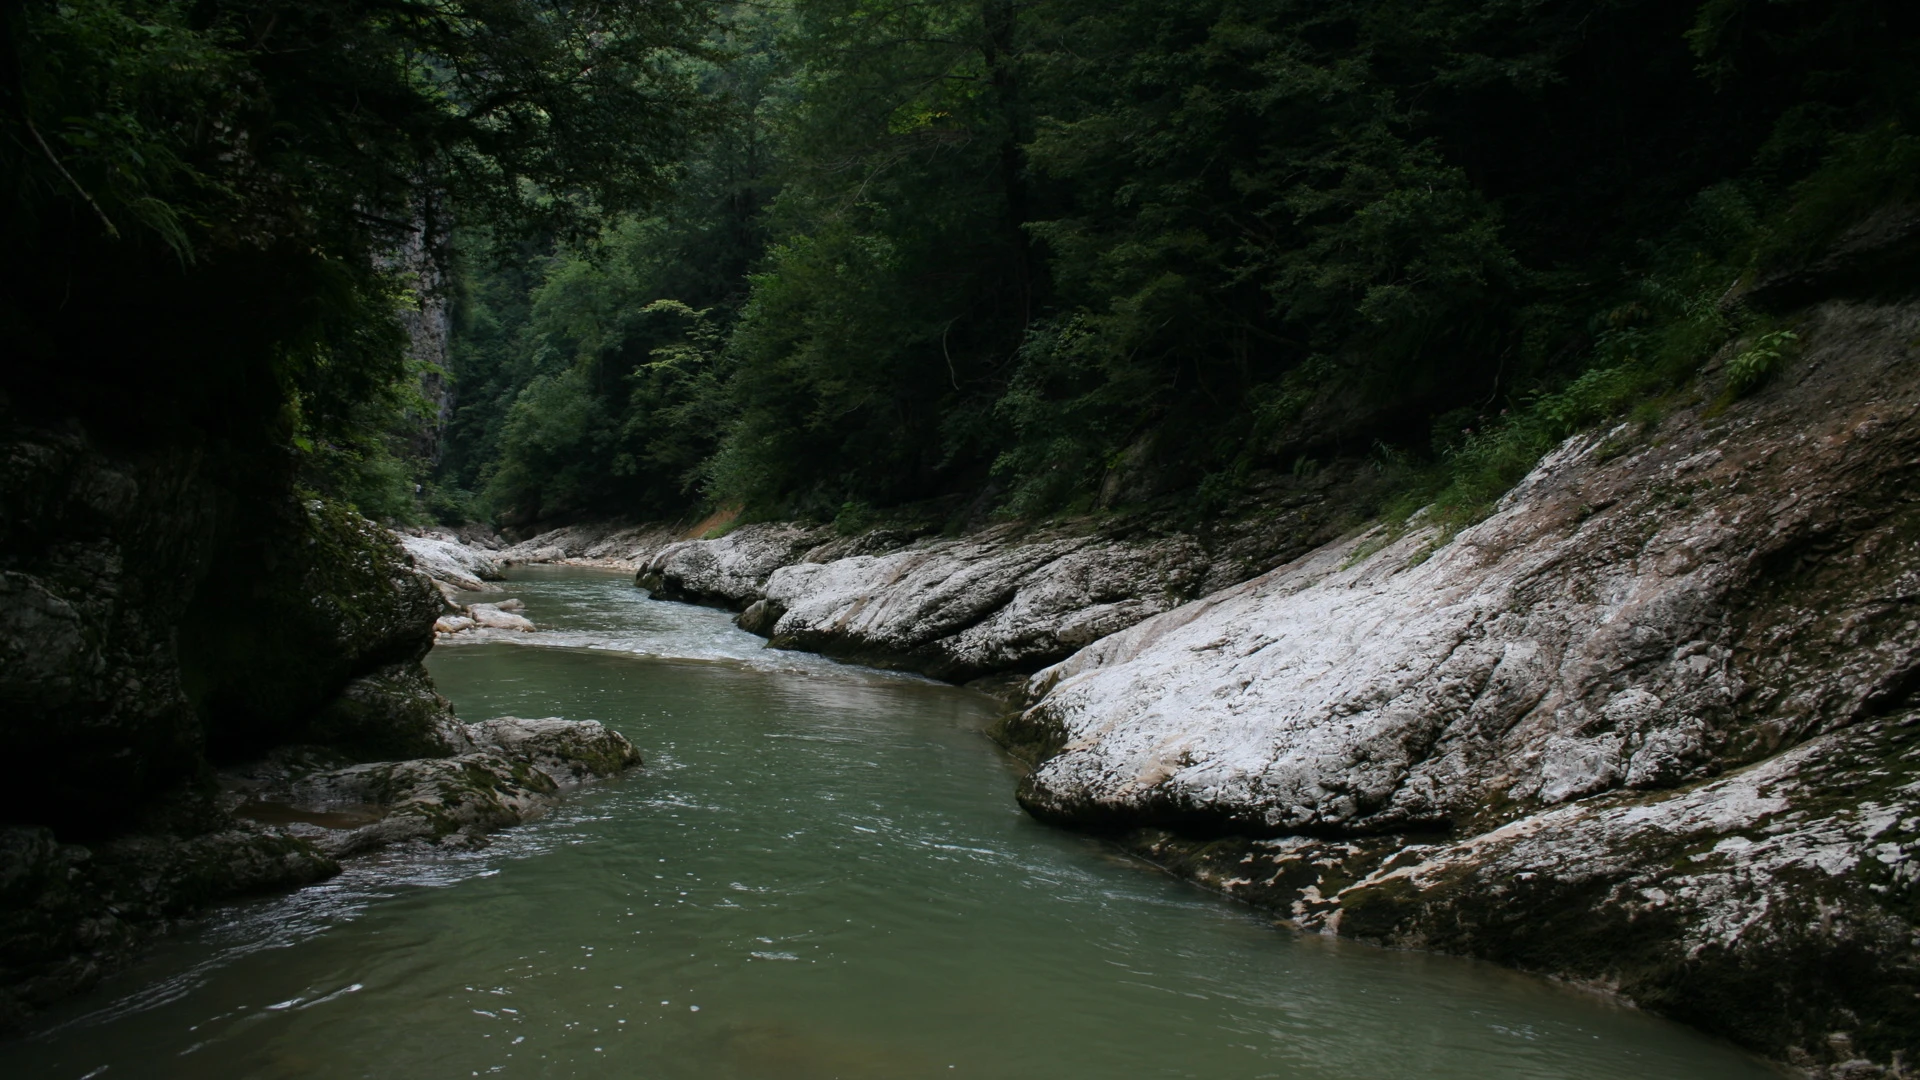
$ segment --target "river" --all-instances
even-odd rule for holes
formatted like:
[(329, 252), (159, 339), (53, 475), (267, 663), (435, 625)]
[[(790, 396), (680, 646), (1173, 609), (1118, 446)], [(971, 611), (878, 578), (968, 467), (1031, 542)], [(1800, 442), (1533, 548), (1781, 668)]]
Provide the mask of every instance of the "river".
[(221, 911), (0, 1050), (6, 1077), (589, 1077), (778, 1080), (914, 1078), (1570, 1078), (1762, 1078), (1779, 1074), (1737, 1049), (1595, 995), (1482, 964), (1295, 934), (1088, 838), (1035, 824), (1011, 800), (1017, 768), (980, 734), (996, 703), (955, 687), (765, 649), (717, 611), (650, 601), (620, 573), (533, 566), (509, 583), (541, 633), (437, 647), (428, 665), (463, 717), (555, 715), (600, 720), (628, 735), (648, 758), (643, 771), (581, 790), (546, 819), (499, 835), (480, 852), (397, 853), (358, 862), (333, 882)]

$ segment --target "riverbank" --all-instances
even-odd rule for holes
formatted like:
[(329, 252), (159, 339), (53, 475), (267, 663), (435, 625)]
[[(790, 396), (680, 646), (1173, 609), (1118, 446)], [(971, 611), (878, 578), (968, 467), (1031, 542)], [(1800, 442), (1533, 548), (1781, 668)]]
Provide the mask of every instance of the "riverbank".
[(459, 722), (422, 667), (444, 601), (384, 530), (345, 507), (319, 499), (237, 502), (195, 455), (139, 455), (94, 444), (78, 427), (42, 428), (14, 424), (0, 452), (12, 465), (0, 490), (7, 526), (0, 549), (0, 692), (17, 723), (11, 748), (28, 763), (0, 829), (0, 1033), (21, 1030), (41, 1011), (131, 963), (152, 940), (228, 901), (306, 886), (339, 873), (341, 860), (398, 844), (457, 847), (483, 843), (482, 834), (544, 812), (565, 786), (637, 763), (633, 747), (592, 726), (505, 718), (474, 725)]
[[(542, 532), (513, 545), (450, 556), (430, 551), (415, 559), (458, 604), (462, 559), (469, 577), (517, 564), (580, 565), (630, 570), (656, 598), (718, 607), (737, 613), (737, 624), (783, 648), (815, 652), (850, 662), (922, 674), (1019, 699), (1025, 678), (1100, 638), (1296, 558), (1354, 528), (1379, 495), (1378, 477), (1361, 463), (1343, 462), (1300, 477), (1274, 477), (1248, 497), (1242, 513), (1220, 522), (1195, 525), (1175, 506), (1037, 523), (999, 522), (951, 536), (933, 518), (900, 520), (849, 533), (829, 525), (782, 522), (738, 523), (728, 514), (698, 522), (577, 524)], [(452, 533), (412, 543), (459, 547)]]
[[(1036, 670), (1000, 735), (1035, 764), (1020, 801), (1042, 819), (1113, 834), (1170, 868), (1316, 931), (1480, 957), (1610, 990), (1823, 1076), (1898, 1076), (1920, 1053), (1913, 915), (1920, 818), (1914, 815), (1911, 684), (1920, 666), (1907, 605), (1920, 589), (1920, 519), (1907, 491), (1920, 450), (1920, 381), (1912, 378), (1920, 312), (1914, 305), (1832, 301), (1800, 315), (1801, 348), (1759, 393), (1737, 399), (1724, 389), (1725, 352), (1690, 395), (1653, 420), (1574, 439), (1539, 465), (1488, 520), (1452, 538), (1416, 520), (1329, 539), (1337, 514), (1294, 520), (1270, 570), (1189, 536), (1003, 526), (966, 537), (842, 536), (778, 523), (628, 550), (624, 557), (656, 595), (729, 607), (773, 644), (968, 681)], [(583, 541), (549, 535), (522, 547), (565, 552)]]
[(404, 1076), (528, 1071), (602, 1077), (894, 1080), (903, 1077), (1285, 1076), (1297, 1080), (1530, 1080), (1544, 1076), (1605, 1080), (1764, 1080), (1775, 1072), (1725, 1043), (1593, 995), (1477, 963), (1289, 933), (1077, 833), (1039, 826), (1007, 801), (1019, 768), (980, 734), (999, 711), (989, 698), (929, 680), (768, 648), (713, 608), (650, 601), (622, 572), (531, 565), (480, 598), (520, 597), (538, 631), (446, 639), (426, 660), (435, 683), (463, 715), (551, 713), (597, 720), (644, 750), (649, 767), (575, 793), (537, 821), (497, 834), (486, 848), (397, 849), (355, 861), (325, 886), (228, 910), (47, 1021), (53, 1030), (0, 1047), (0, 1075), (70, 1080), (102, 1066), (160, 1080), (272, 1074)]

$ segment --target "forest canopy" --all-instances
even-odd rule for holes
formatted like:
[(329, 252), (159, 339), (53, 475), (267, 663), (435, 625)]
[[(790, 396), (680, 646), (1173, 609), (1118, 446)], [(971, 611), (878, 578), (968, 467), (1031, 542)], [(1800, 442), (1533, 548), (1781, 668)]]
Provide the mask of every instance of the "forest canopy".
[(646, 206), (672, 190), (672, 167), (712, 110), (682, 71), (703, 33), (706, 6), (689, 0), (594, 4), (536, 0), (29, 0), (0, 7), (0, 162), (10, 190), (0, 229), (7, 255), (0, 319), (8, 352), (4, 390), (17, 407), (84, 419), (102, 435), (137, 443), (210, 441), (234, 468), (279, 470), (292, 456), (314, 484), (351, 484), (356, 465), (381, 456), (417, 382), (395, 312), (413, 301), (401, 251), (446, 233), (436, 218), (454, 218), (513, 234), (535, 229), (546, 243), (588, 241), (608, 214)]
[[(1263, 477), (1364, 460), (1412, 499), (1475, 514), (1561, 437), (1684, 387), (1707, 359), (1743, 334), (1787, 332), (1731, 296), (1912, 193), (1920, 157), (1920, 10), (1893, 0), (801, 0), (742, 2), (45, 0), (9, 6), (4, 21), (9, 336), (21, 352), (7, 389), (138, 426), (165, 415), (221, 437), (286, 447), (309, 478), (388, 518), (533, 522), (583, 515), (670, 519), (721, 507), (849, 521), (917, 502), (1023, 517), (1177, 498), (1199, 514), (1220, 512)], [(416, 301), (394, 252), (429, 248), (453, 306), (450, 425), (434, 456), (413, 453), (406, 431), (435, 422), (392, 312)]]
[(1262, 473), (1358, 456), (1406, 473), (1416, 496), (1482, 506), (1559, 437), (1681, 383), (1753, 317), (1718, 303), (1731, 286), (1905, 192), (1916, 107), (1916, 12), (1902, 3), (1616, 0), (797, 0), (722, 6), (694, 77), (725, 115), (683, 161), (672, 196), (651, 214), (626, 218), (594, 243), (526, 247), (510, 266), (468, 260), (457, 359), (459, 409), (443, 480), (513, 521), (585, 513), (664, 517), (722, 504), (826, 518), (944, 496), (1027, 515), (1186, 491), (1204, 511)]

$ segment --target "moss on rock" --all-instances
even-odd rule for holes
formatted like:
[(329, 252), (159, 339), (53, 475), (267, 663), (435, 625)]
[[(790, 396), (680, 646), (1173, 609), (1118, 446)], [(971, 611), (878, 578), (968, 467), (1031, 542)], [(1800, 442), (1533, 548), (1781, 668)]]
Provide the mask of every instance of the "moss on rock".
[(246, 521), (247, 534), (230, 538), (232, 565), (210, 579), (197, 597), (182, 632), (182, 657), (189, 690), (206, 724), (210, 750), (217, 760), (237, 760), (285, 743), (322, 741), (312, 726), (343, 720), (319, 715), (355, 679), (421, 659), (433, 643), (433, 624), (444, 606), (435, 588), (414, 568), (388, 532), (340, 504), (311, 497)]
[(306, 738), (360, 760), (387, 760), (455, 754), (470, 748), (448, 701), (435, 690), (429, 677), (417, 661), (387, 666), (353, 680), (305, 726)]
[(215, 902), (318, 881), (339, 871), (336, 861), (309, 842), (279, 830), (240, 825), (191, 836), (162, 832), (130, 835), (95, 848), (60, 843), (50, 829), (26, 827), (0, 828), (0, 1031), (17, 1029), (36, 1009), (93, 985), (103, 974), (125, 963), (152, 933)]

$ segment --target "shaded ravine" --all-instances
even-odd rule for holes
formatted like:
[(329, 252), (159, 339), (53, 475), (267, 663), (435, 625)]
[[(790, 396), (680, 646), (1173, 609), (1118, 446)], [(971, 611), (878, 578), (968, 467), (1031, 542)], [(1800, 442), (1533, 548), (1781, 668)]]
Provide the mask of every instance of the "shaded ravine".
[(554, 814), (470, 854), (392, 852), (288, 897), (225, 910), (0, 1052), (0, 1074), (24, 1077), (207, 1076), (1012, 1077), (1766, 1077), (1770, 1067), (1691, 1031), (1589, 994), (1486, 965), (1290, 933), (1084, 837), (1036, 824), (1013, 804), (1014, 767), (980, 734), (996, 705), (964, 690), (766, 649), (713, 610), (649, 602), (618, 573), (534, 567), (509, 586), (543, 630), (439, 647), (429, 661), (437, 682), (469, 720), (504, 713), (600, 720), (628, 735), (648, 757), (644, 771), (578, 792)]

